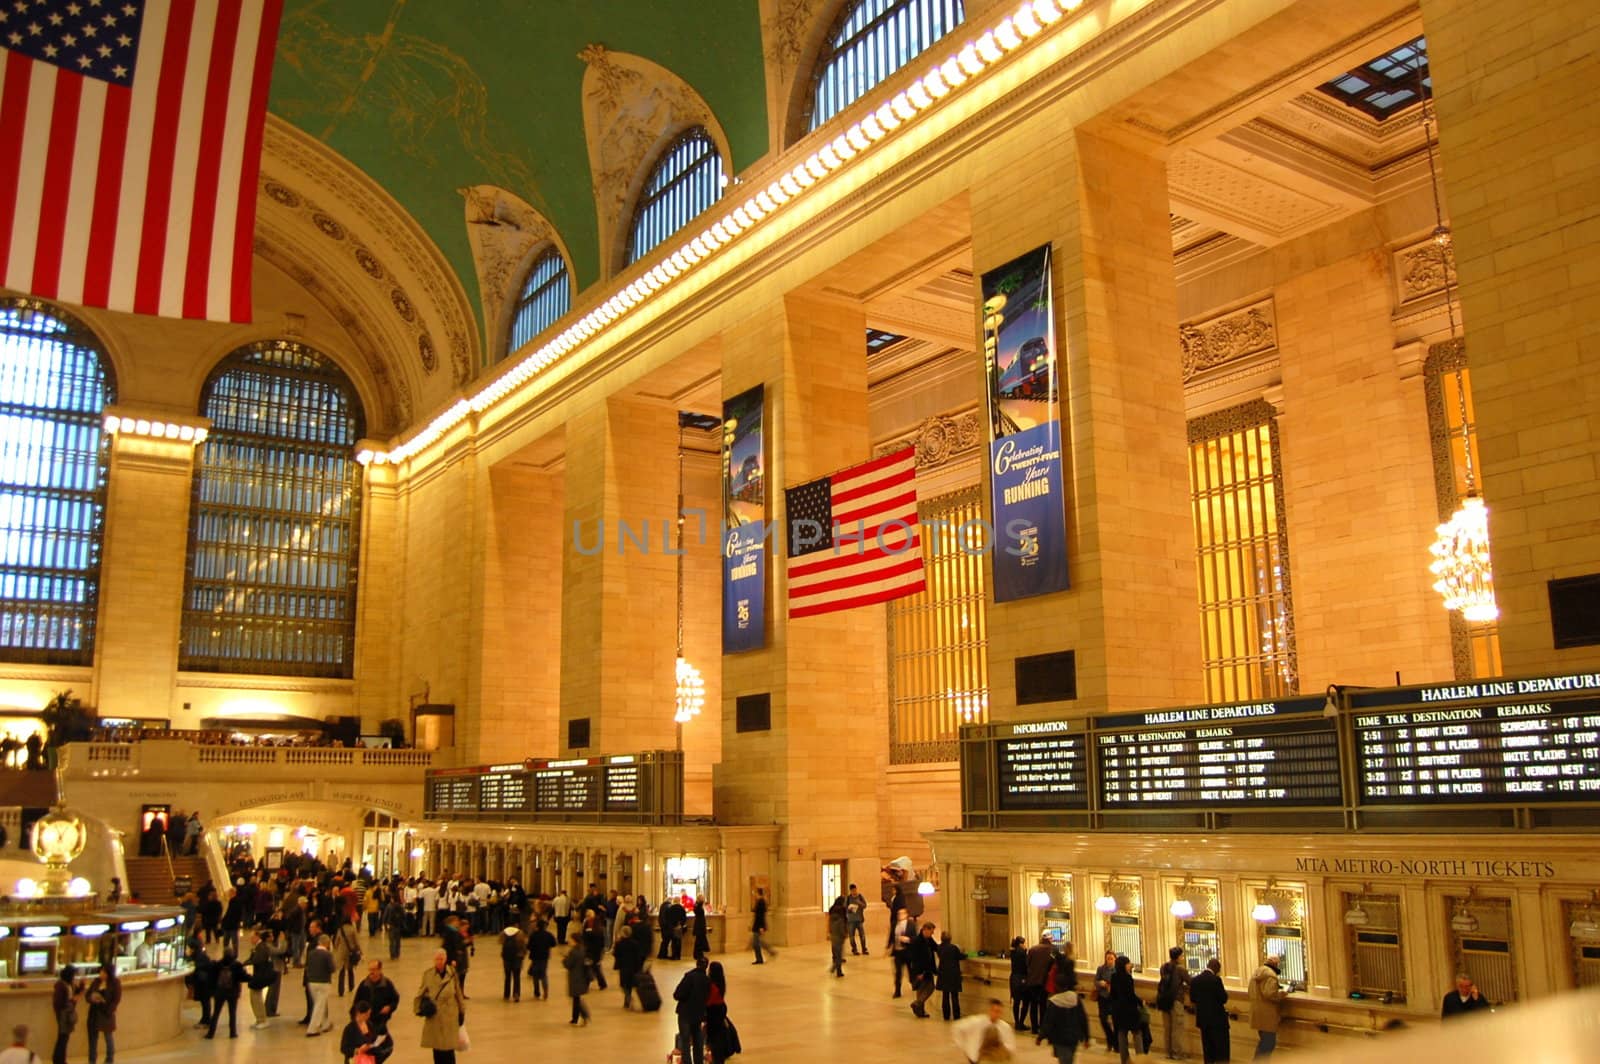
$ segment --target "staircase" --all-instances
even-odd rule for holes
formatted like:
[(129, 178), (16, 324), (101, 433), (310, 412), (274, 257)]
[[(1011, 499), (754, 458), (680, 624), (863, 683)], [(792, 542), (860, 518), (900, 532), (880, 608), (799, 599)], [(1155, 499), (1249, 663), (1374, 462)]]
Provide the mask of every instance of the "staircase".
[(176, 900), (173, 890), (173, 876), (189, 878), (194, 890), (209, 882), (211, 877), (204, 857), (173, 857), (170, 873), (166, 857), (125, 857), (127, 881), (124, 885), (126, 892), (139, 902), (145, 904), (171, 904)]

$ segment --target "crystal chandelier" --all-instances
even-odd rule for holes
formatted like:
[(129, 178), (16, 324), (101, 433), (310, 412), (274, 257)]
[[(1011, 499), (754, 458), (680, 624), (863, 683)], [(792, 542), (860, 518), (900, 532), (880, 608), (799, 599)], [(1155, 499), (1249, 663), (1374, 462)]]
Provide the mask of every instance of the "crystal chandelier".
[(683, 550), (684, 502), (684, 440), (685, 415), (680, 412), (678, 431), (678, 499), (676, 523), (676, 556), (677, 580), (676, 603), (677, 608), (674, 722), (680, 726), (679, 741), (681, 747), (681, 726), (700, 714), (704, 706), (705, 686), (701, 672), (684, 658), (684, 554)]
[[(1458, 611), (1468, 623), (1494, 622), (1499, 613), (1494, 594), (1486, 504), (1476, 489), (1471, 424), (1467, 403), (1463, 354), (1455, 369), (1455, 397), (1457, 401), (1464, 466), (1465, 493), (1451, 518), (1437, 527), (1435, 540), (1430, 547), (1430, 571), (1435, 577), (1434, 589), (1441, 594), (1447, 610)], [(1431, 127), (1431, 106), (1421, 75), (1422, 56), (1416, 56), (1417, 90), (1436, 218), (1433, 240), (1438, 255), (1451, 341), (1456, 339), (1451, 270), (1451, 233), (1443, 218)]]

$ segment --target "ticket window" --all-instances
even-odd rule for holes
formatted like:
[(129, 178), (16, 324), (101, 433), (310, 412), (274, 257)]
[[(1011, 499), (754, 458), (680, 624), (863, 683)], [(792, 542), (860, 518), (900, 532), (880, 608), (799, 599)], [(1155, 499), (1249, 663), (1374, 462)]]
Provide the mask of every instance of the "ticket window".
[(1044, 874), (1032, 877), (1029, 901), (1031, 909), (1037, 913), (1039, 921), (1037, 935), (1047, 935), (1063, 950), (1072, 944), (1072, 921), (1071, 917), (1072, 885), (1071, 876), (1066, 874)]
[(1144, 964), (1142, 933), (1142, 888), (1136, 880), (1110, 880), (1101, 882), (1096, 902), (1096, 910), (1102, 914), (1106, 949), (1120, 956), (1128, 956), (1133, 971), (1142, 971)]
[(845, 861), (824, 861), (821, 866), (821, 882), (820, 907), (825, 911), (831, 907), (836, 899), (844, 896), (846, 892), (845, 873)]
[(1220, 957), (1220, 943), (1218, 889), (1214, 882), (1202, 883), (1192, 881), (1174, 886), (1170, 912), (1176, 923), (1177, 944), (1183, 947), (1185, 965), (1191, 975), (1199, 973), (1211, 959)]
[(1568, 941), (1575, 988), (1600, 987), (1600, 915), (1593, 901), (1563, 901), (1564, 922), (1569, 934)]
[(1306, 907), (1305, 892), (1302, 887), (1270, 884), (1265, 888), (1257, 889), (1252, 915), (1258, 927), (1258, 943), (1260, 956), (1278, 956), (1281, 960), (1280, 980), (1302, 990), (1308, 983), (1309, 965), (1306, 946)]
[(1008, 949), (1013, 933), (1010, 918), (1009, 896), (1010, 885), (1008, 877), (998, 875), (980, 875), (976, 877), (972, 898), (977, 910), (980, 953), (991, 956), (1003, 956)]
[(1386, 1003), (1397, 1003), (1406, 1001), (1400, 896), (1396, 895), (1361, 893), (1344, 893), (1345, 923), (1349, 963), (1348, 980), (1353, 996), (1378, 999)]
[(665, 889), (664, 898), (680, 899), (686, 895), (692, 900), (706, 895), (709, 887), (709, 859), (702, 857), (688, 856), (668, 857), (665, 862)]
[(1483, 898), (1470, 894), (1466, 897), (1446, 896), (1448, 927), (1456, 970), (1469, 976), (1485, 998), (1494, 1004), (1508, 1003), (1519, 999), (1515, 971), (1511, 905), (1507, 898)]

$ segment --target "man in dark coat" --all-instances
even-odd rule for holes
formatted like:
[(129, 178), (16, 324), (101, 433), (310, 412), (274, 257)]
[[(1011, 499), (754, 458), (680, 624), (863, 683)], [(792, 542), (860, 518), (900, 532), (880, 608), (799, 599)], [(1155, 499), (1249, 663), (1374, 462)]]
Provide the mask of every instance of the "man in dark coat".
[(919, 933), (912, 941), (909, 951), (908, 968), (915, 997), (910, 1007), (914, 1014), (920, 1018), (928, 1018), (926, 1002), (935, 990), (938, 970), (938, 958), (937, 945), (933, 936), (935, 925), (929, 921), (921, 925)]
[(351, 1015), (354, 1019), (356, 1006), (363, 1002), (370, 1005), (370, 1022), (376, 1030), (385, 1031), (400, 1003), (400, 996), (395, 985), (384, 973), (382, 961), (374, 959), (368, 965), (367, 977), (358, 984), (353, 995)]
[(1046, 934), (1041, 936), (1040, 941), (1027, 951), (1025, 983), (1028, 1005), (1028, 1026), (1036, 1032), (1040, 1024), (1047, 995), (1046, 990), (1048, 975), (1055, 961), (1056, 947), (1053, 937)]
[(703, 1027), (711, 985), (707, 972), (709, 959), (703, 955), (696, 959), (694, 968), (683, 976), (674, 992), (679, 1031), (678, 1039), (685, 1061), (702, 1062), (705, 1058), (705, 1042)]
[(1441, 1012), (1441, 1019), (1448, 1019), (1469, 1014), (1474, 1011), (1489, 1009), (1492, 1005), (1481, 993), (1469, 975), (1463, 973), (1456, 976), (1456, 988), (1444, 997)]
[(940, 935), (940, 944), (937, 948), (937, 970), (936, 985), (941, 994), (941, 1009), (944, 1020), (948, 1021), (961, 1019), (960, 995), (963, 989), (963, 976), (962, 967), (965, 957), (964, 951), (953, 942), (949, 931)]
[(1192, 978), (1189, 988), (1189, 996), (1194, 1007), (1202, 1045), (1203, 1060), (1206, 1064), (1231, 1061), (1231, 1039), (1227, 1009), (1228, 993), (1220, 977), (1221, 962), (1215, 957), (1209, 960), (1205, 969)]
[(669, 959), (672, 945), (677, 938), (680, 907), (669, 898), (658, 909), (658, 919), (660, 931), (660, 940), (656, 958), (664, 960)]

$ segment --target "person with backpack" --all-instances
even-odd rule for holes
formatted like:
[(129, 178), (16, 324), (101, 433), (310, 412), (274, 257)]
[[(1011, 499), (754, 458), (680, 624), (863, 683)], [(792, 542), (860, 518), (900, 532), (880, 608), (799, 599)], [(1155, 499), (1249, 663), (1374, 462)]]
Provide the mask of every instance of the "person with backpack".
[(221, 1014), (225, 1005), (229, 1019), (229, 1038), (237, 1038), (237, 1006), (248, 976), (235, 951), (228, 949), (216, 964), (212, 981), (213, 993), (210, 1020), (205, 1038), (210, 1039), (214, 1038)]
[(1155, 1002), (1155, 1008), (1162, 1013), (1168, 1060), (1180, 1060), (1186, 1057), (1179, 1044), (1179, 1024), (1180, 1008), (1186, 998), (1189, 986), (1189, 976), (1184, 960), (1185, 950), (1180, 946), (1174, 946), (1169, 951), (1169, 959), (1160, 969)]

